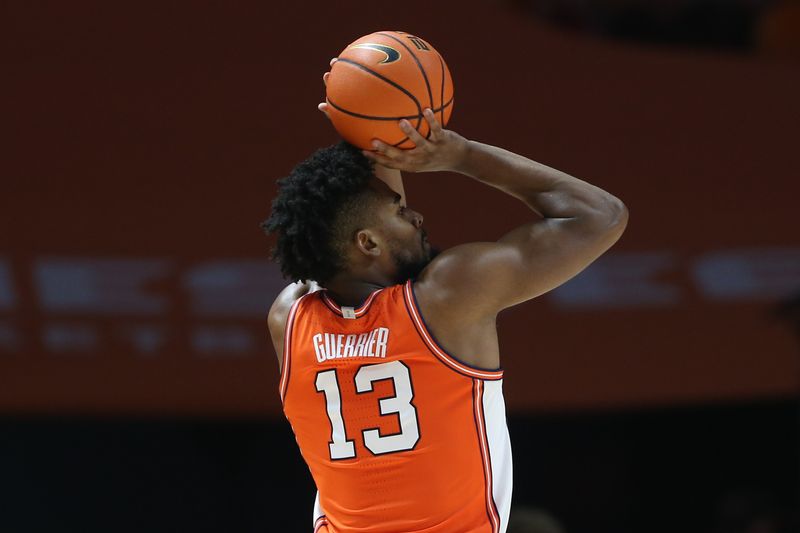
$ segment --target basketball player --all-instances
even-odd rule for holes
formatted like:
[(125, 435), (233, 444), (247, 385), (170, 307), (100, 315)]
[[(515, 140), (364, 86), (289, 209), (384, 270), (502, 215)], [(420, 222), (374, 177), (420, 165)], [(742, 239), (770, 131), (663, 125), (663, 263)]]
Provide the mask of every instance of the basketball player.
[[(375, 140), (374, 151), (364, 152), (344, 143), (319, 150), (282, 180), (265, 229), (278, 235), (274, 255), (285, 276), (295, 281), (278, 296), (269, 312), (269, 327), (281, 371), (279, 390), (285, 413), (318, 489), (314, 509), (314, 531), (332, 533), (505, 533), (511, 502), (512, 473), (511, 450), (506, 424), (496, 320), (499, 311), (542, 295), (576, 275), (617, 241), (627, 224), (627, 209), (620, 200), (596, 186), (503, 149), (469, 140), (441, 126), (429, 108), (424, 115), (432, 130), (426, 140), (404, 119), (398, 126), (417, 146), (404, 152)], [(400, 172), (454, 171), (522, 200), (533, 212), (530, 222), (511, 230), (496, 242), (477, 242), (456, 246), (433, 257), (420, 214), (407, 206)]]

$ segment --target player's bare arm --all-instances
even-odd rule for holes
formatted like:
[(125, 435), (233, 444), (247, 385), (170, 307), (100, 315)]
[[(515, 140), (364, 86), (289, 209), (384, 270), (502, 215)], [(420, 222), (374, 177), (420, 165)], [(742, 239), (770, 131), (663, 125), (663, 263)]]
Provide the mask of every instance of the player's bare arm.
[(468, 363), (485, 368), (496, 368), (500, 364), (496, 338), (495, 319), (499, 311), (546, 293), (576, 275), (615, 243), (624, 231), (628, 217), (627, 209), (618, 198), (591, 184), (506, 150), (465, 139), (456, 133), (442, 128), (429, 109), (424, 113), (433, 130), (430, 139), (425, 139), (405, 120), (399, 126), (417, 144), (413, 150), (399, 150), (380, 142), (375, 143), (375, 152), (364, 152), (373, 161), (387, 167), (410, 172), (447, 170), (457, 172), (499, 189), (521, 200), (539, 216), (534, 220), (512, 230), (496, 242), (471, 243), (448, 249), (431, 262), (414, 285), (420, 309), (434, 335), (443, 347)]
[(282, 363), (284, 337), (287, 317), (294, 302), (305, 294), (316, 291), (320, 289), (319, 285), (313, 281), (292, 283), (283, 289), (273, 303), (268, 314), (268, 325), (271, 337), (278, 361), (279, 369)]

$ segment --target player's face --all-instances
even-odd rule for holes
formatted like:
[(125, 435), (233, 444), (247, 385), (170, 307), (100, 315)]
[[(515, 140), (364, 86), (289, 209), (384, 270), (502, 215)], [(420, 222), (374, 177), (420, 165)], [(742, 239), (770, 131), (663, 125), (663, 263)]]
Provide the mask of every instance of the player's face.
[(422, 225), (423, 219), (421, 214), (408, 207), (401, 206), (398, 201), (395, 205), (398, 230), (394, 238), (388, 240), (389, 250), (395, 270), (395, 282), (400, 283), (404, 282), (408, 279), (416, 278), (432, 259), (431, 247), (427, 238), (427, 234)]
[(400, 196), (386, 186), (381, 214), (381, 231), (388, 254), (386, 268), (391, 270), (390, 274), (398, 284), (410, 279), (416, 278), (419, 274), (431, 260), (434, 253), (428, 241), (426, 232), (423, 227), (423, 218), (421, 214), (409, 207), (401, 205)]

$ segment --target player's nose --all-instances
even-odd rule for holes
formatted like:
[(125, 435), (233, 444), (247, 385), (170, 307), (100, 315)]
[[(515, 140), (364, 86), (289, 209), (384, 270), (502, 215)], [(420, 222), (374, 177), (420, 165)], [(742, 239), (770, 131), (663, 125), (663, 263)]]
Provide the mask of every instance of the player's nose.
[(419, 228), (423, 225), (424, 218), (421, 213), (414, 211), (413, 209), (407, 208), (407, 212), (410, 218), (411, 223), (417, 228)]

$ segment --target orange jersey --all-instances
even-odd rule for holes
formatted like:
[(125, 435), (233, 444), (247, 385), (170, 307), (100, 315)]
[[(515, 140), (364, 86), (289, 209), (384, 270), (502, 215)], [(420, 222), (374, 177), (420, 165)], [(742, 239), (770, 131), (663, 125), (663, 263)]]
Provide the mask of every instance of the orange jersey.
[(502, 389), (502, 371), (481, 370), (457, 361), (436, 344), (419, 314), (410, 282), (376, 291), (357, 309), (336, 306), (324, 290), (307, 294), (293, 304), (287, 320), (280, 387), (283, 408), (318, 490), (314, 510), (314, 531), (332, 533), (504, 533), (510, 508), (512, 475), (511, 454)]

